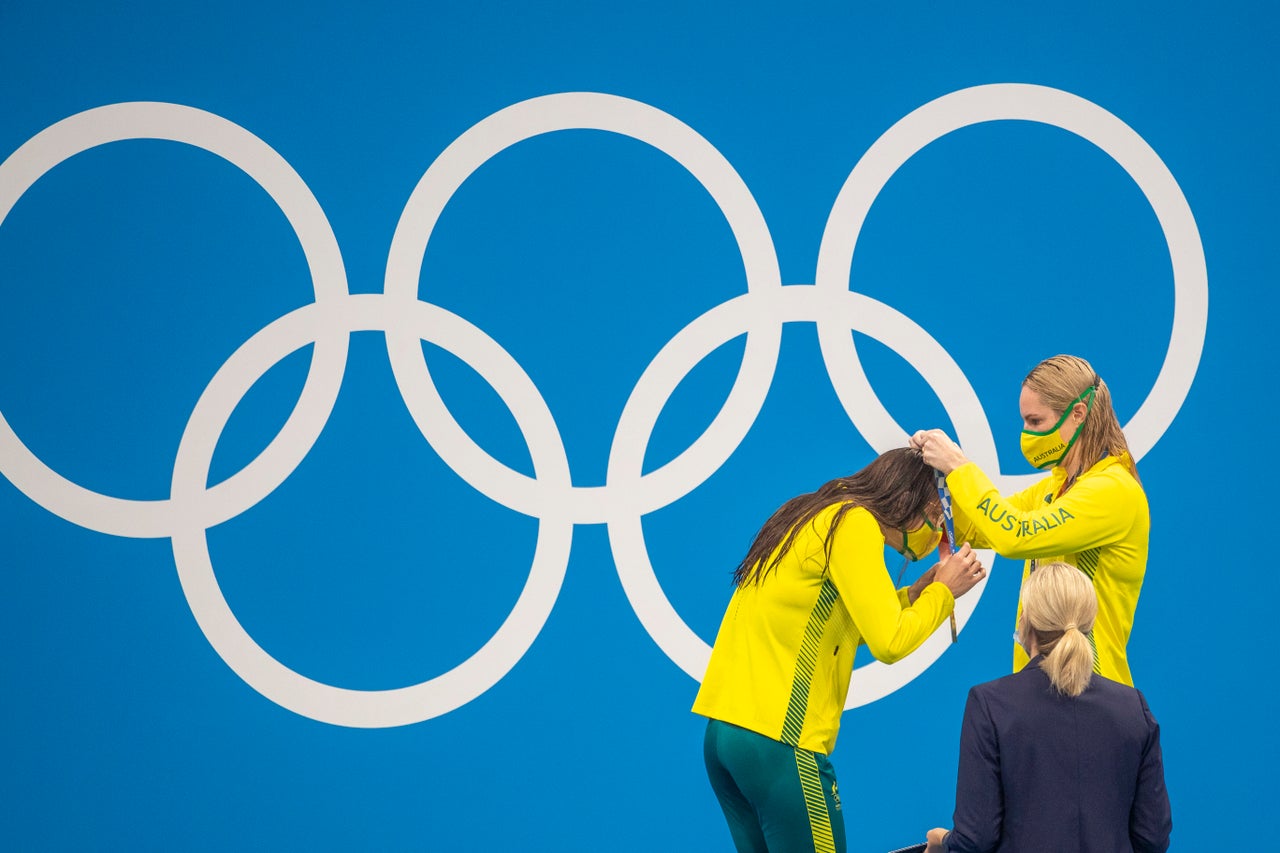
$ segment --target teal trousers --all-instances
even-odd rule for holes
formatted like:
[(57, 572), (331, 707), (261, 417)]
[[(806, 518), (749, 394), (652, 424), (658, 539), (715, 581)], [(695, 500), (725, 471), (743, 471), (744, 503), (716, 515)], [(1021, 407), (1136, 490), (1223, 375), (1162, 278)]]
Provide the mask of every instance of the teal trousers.
[(704, 739), (704, 757), (710, 782), (727, 820), (738, 853), (846, 853), (844, 824), (834, 770), (827, 756), (797, 748), (719, 720), (709, 720)]

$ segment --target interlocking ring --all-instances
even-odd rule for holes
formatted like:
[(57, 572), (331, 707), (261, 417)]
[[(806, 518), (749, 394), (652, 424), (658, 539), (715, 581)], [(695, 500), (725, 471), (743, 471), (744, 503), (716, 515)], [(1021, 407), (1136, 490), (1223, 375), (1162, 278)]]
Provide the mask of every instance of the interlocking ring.
[[(559, 594), (576, 524), (606, 524), (616, 568), (632, 609), (661, 650), (693, 679), (701, 679), (711, 649), (680, 617), (660, 587), (647, 553), (641, 519), (696, 489), (732, 455), (758, 416), (774, 375), (784, 322), (814, 322), (833, 387), (854, 426), (878, 452), (904, 444), (907, 436), (875, 395), (854, 347), (850, 330), (878, 339), (915, 367), (942, 402), (967, 452), (987, 471), (1000, 471), (993, 434), (980, 402), (960, 367), (930, 335), (901, 312), (847, 288), (854, 247), (870, 206), (894, 172), (928, 143), (966, 125), (1008, 119), (1035, 121), (1075, 132), (1114, 158), (1147, 195), (1169, 244), (1176, 295), (1170, 347), (1151, 392), (1125, 429), (1136, 459), (1153, 447), (1181, 408), (1198, 366), (1207, 320), (1207, 274), (1197, 226), (1175, 179), (1139, 134), (1099, 106), (1063, 91), (1033, 85), (997, 84), (956, 91), (912, 111), (876, 141), (851, 172), (835, 202), (820, 244), (816, 283), (783, 286), (771, 237), (757, 203), (732, 167), (708, 141), (672, 116), (635, 100), (595, 93), (563, 93), (520, 102), (485, 118), (448, 146), (417, 182), (391, 243), (383, 294), (349, 294), (341, 254), (325, 215), (307, 186), (282, 157), (250, 132), (220, 117), (183, 105), (136, 102), (99, 107), (70, 117), (37, 134), (0, 165), (0, 222), (38, 178), (69, 156), (112, 141), (147, 138), (181, 142), (212, 152), (243, 170), (271, 196), (296, 231), (311, 271), (316, 300), (270, 323), (239, 347), (215, 373), (193, 409), (180, 441), (168, 500), (136, 501), (92, 492), (64, 478), (33, 455), (0, 414), (0, 472), (40, 506), (77, 525), (122, 537), (171, 538), (182, 589), (201, 629), (228, 666), (266, 698), (311, 719), (352, 727), (388, 727), (419, 722), (455, 710), (488, 690), (511, 670), (537, 638)], [(207, 547), (206, 530), (253, 507), (289, 477), (323, 431), (341, 386), (351, 332), (383, 331), (397, 385), (421, 434), (446, 464), (486, 497), (540, 521), (529, 577), (511, 613), (490, 640), (454, 669), (418, 684), (390, 690), (352, 690), (318, 682), (290, 669), (264, 651), (240, 625), (220, 590)], [(658, 351), (627, 400), (612, 441), (604, 487), (574, 487), (563, 442), (549, 408), (527, 373), (496, 341), (462, 318), (419, 298), (419, 280), (428, 241), (444, 207), (467, 178), (497, 153), (533, 136), (569, 129), (597, 129), (635, 138), (669, 155), (703, 185), (725, 216), (743, 257), (748, 290), (695, 318)], [(315, 345), (303, 391), (280, 432), (245, 468), (213, 487), (207, 485), (212, 453), (229, 418), (249, 388), (281, 359), (307, 345)], [(458, 424), (440, 397), (422, 356), (423, 340), (452, 352), (494, 386), (528, 443), (535, 476), (519, 473), (488, 455)], [(678, 456), (654, 471), (643, 473), (644, 454), (660, 412), (683, 378), (712, 351), (746, 333), (745, 355), (727, 399), (704, 432)], [(916, 653), (891, 668), (874, 661), (856, 669), (847, 708), (880, 699), (924, 671), (949, 645), (939, 631)], [(961, 629), (975, 608), (986, 581), (956, 606)], [(1032, 477), (994, 475), (1003, 489), (1016, 488)]]

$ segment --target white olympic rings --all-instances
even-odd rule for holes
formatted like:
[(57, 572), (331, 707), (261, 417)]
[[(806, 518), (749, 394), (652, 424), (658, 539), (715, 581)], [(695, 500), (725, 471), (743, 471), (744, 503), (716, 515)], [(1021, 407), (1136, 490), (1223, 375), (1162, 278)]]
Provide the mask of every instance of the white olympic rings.
[[(1110, 113), (1075, 95), (1038, 85), (994, 84), (957, 91), (919, 107), (888, 130), (857, 163), (836, 200), (821, 241), (815, 285), (783, 285), (769, 230), (752, 196), (727, 160), (697, 132), (660, 110), (625, 98), (593, 93), (563, 93), (521, 102), (485, 118), (453, 142), (426, 171), (407, 203), (391, 242), (383, 294), (349, 295), (340, 251), (327, 219), (308, 187), (283, 158), (249, 131), (207, 112), (180, 105), (136, 102), (104, 106), (71, 116), (40, 132), (0, 164), (0, 224), (27, 190), (55, 165), (78, 153), (112, 141), (147, 138), (182, 142), (217, 154), (252, 177), (281, 208), (301, 242), (312, 276), (316, 300), (267, 325), (232, 353), (200, 396), (181, 438), (168, 500), (135, 501), (92, 492), (60, 476), (31, 453), (0, 413), (0, 472), (41, 507), (80, 526), (123, 537), (171, 538), (181, 584), (197, 622), (219, 655), (244, 681), (273, 702), (316, 720), (353, 727), (401, 726), (450, 712), (484, 693), (512, 669), (536, 639), (559, 595), (575, 525), (606, 523), (618, 575), (636, 615), (664, 653), (692, 678), (700, 679), (711, 650), (678, 615), (661, 589), (647, 553), (641, 518), (693, 491), (729, 459), (756, 419), (772, 381), (784, 322), (814, 321), (833, 388), (854, 425), (878, 452), (904, 444), (907, 435), (878, 400), (859, 362), (850, 329), (880, 340), (917, 368), (943, 404), (967, 452), (988, 471), (1000, 470), (993, 435), (979, 400), (959, 366), (927, 332), (897, 310), (847, 289), (854, 247), (869, 207), (895, 171), (925, 145), (963, 126), (1004, 119), (1034, 121), (1066, 129), (1095, 144), (1124, 168), (1150, 201), (1169, 245), (1175, 285), (1175, 313), (1169, 349), (1152, 390), (1125, 430), (1137, 459), (1157, 442), (1181, 407), (1198, 366), (1207, 320), (1207, 274), (1198, 229), (1178, 184), (1142, 137)], [(322, 432), (341, 386), (351, 331), (384, 331), (396, 383), (421, 433), (440, 457), (472, 487), (504, 506), (540, 520), (529, 577), (510, 615), (490, 640), (462, 664), (420, 684), (389, 690), (351, 690), (318, 682), (289, 669), (262, 649), (240, 625), (219, 588), (207, 547), (206, 530), (253, 507), (289, 477)], [(441, 211), (469, 175), (503, 149), (540, 134), (582, 128), (605, 130), (642, 141), (670, 156), (700, 182), (722, 210), (744, 258), (748, 291), (696, 317), (656, 354), (627, 400), (612, 442), (604, 487), (575, 487), (555, 420), (530, 377), (498, 343), (464, 319), (418, 298), (419, 278), (428, 241)], [(528, 443), (535, 476), (520, 474), (492, 458), (466, 434), (442, 401), (421, 356), (423, 339), (453, 352), (495, 387)], [(246, 468), (211, 488), (207, 484), (212, 453), (229, 418), (248, 389), (285, 355), (315, 344), (304, 389), (280, 432)], [(643, 474), (642, 461), (657, 418), (678, 384), (708, 353), (746, 332), (746, 353), (731, 390), (709, 427), (686, 450), (658, 470)], [(940, 631), (917, 652), (891, 668), (875, 662), (856, 669), (847, 708), (875, 701), (921, 674), (948, 646)], [(956, 607), (961, 628), (981, 597), (981, 587)], [(1016, 487), (1028, 478), (996, 475), (1001, 488)]]

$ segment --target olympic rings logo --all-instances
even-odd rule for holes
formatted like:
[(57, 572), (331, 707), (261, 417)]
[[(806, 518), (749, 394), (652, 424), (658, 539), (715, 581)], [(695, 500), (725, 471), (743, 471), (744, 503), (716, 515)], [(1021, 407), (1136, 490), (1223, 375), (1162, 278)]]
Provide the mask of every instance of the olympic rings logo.
[[(967, 125), (1000, 120), (1027, 120), (1066, 129), (1095, 144), (1124, 168), (1152, 204), (1170, 250), (1176, 306), (1168, 350), (1153, 388), (1125, 429), (1136, 459), (1151, 449), (1178, 413), (1197, 370), (1207, 322), (1207, 272), (1198, 229), (1182, 192), (1163, 162), (1138, 134), (1105, 109), (1065, 91), (1025, 84), (993, 84), (956, 91), (917, 108), (885, 132), (856, 164), (836, 199), (821, 240), (815, 284), (783, 285), (771, 236), (756, 202), (733, 168), (707, 140), (675, 118), (644, 103), (599, 93), (562, 93), (517, 103), (485, 118), (451, 143), (418, 181), (393, 235), (382, 294), (349, 294), (341, 253), (325, 214), (304, 181), (284, 159), (254, 134), (216, 115), (178, 104), (135, 102), (103, 106), (71, 116), (35, 135), (0, 165), (0, 225), (25, 192), (49, 170), (73, 155), (109, 142), (147, 138), (181, 142), (217, 154), (253, 178), (279, 206), (301, 241), (316, 299), (274, 321), (245, 341), (215, 373), (193, 409), (180, 441), (168, 500), (127, 500), (88, 490), (60, 476), (31, 453), (0, 414), (0, 472), (38, 505), (79, 526), (122, 537), (170, 537), (182, 588), (198, 624), (218, 655), (250, 686), (282, 707), (319, 721), (354, 727), (389, 727), (423, 721), (462, 707), (500, 681), (532, 646), (558, 597), (576, 524), (606, 524), (619, 579), (638, 618), (662, 651), (693, 679), (700, 679), (711, 651), (668, 602), (648, 557), (640, 519), (696, 489), (730, 457), (753, 424), (772, 382), (784, 322), (815, 322), (824, 362), (849, 420), (878, 452), (905, 443), (906, 434), (879, 400), (861, 366), (850, 329), (878, 339), (915, 367), (940, 399), (970, 457), (988, 471), (1000, 471), (994, 438), (981, 403), (957, 363), (927, 332), (897, 310), (848, 289), (854, 246), (872, 203), (895, 171), (930, 142)], [(456, 668), (421, 683), (390, 690), (351, 690), (311, 680), (270, 657), (240, 625), (218, 586), (205, 531), (250, 509), (284, 482), (310, 450), (328, 420), (344, 375), (349, 336), (354, 331), (383, 331), (395, 379), (416, 425), (435, 452), (473, 488), (510, 509), (540, 520), (530, 574), (512, 611), (491, 639)], [(679, 162), (711, 195), (729, 224), (744, 260), (748, 290), (695, 318), (655, 355), (626, 402), (612, 441), (604, 487), (575, 487), (554, 418), (528, 375), (499, 344), (466, 320), (418, 297), (419, 279), (428, 240), (447, 202), (469, 176), (499, 151), (534, 136), (569, 129), (605, 130), (643, 141)], [(529, 447), (535, 476), (518, 473), (482, 451), (453, 418), (426, 369), (420, 342), (426, 340), (455, 354), (491, 384), (512, 413)], [(282, 358), (310, 344), (314, 355), (299, 399), (277, 436), (243, 469), (211, 488), (207, 484), (213, 451), (230, 416), (251, 386)], [(641, 464), (658, 415), (679, 383), (707, 354), (746, 332), (745, 356), (726, 400), (703, 434), (667, 465), (644, 475)], [(874, 662), (856, 670), (847, 708), (874, 701), (921, 674), (948, 645), (939, 632), (916, 654), (890, 668)], [(982, 590), (961, 600), (956, 614), (963, 627)], [(1031, 477), (996, 476), (1002, 488), (1017, 488)]]

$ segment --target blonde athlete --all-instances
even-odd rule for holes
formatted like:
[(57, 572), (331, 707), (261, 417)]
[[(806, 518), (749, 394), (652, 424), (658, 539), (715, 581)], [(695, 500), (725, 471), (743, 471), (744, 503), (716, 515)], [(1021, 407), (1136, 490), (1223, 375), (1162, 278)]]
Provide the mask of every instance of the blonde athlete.
[(896, 590), (884, 562), (885, 544), (916, 560), (936, 548), (942, 535), (935, 525), (941, 511), (933, 474), (916, 450), (903, 448), (885, 453), (855, 475), (830, 481), (817, 491), (788, 500), (762, 527), (734, 575), (736, 587), (722, 622), (693, 711), (709, 718), (703, 747), (707, 771), (738, 851), (789, 853), (845, 850), (844, 827), (834, 772), (827, 757), (835, 743), (857, 647), (864, 642), (876, 658), (890, 664), (914, 650), (952, 613), (954, 602), (986, 574), (968, 544), (926, 572), (910, 589)]
[[(1126, 650), (1148, 557), (1149, 515), (1148, 503), (1114, 409), (1107, 386), (1083, 358), (1059, 354), (1038, 364), (1023, 382), (1019, 405), (1024, 422), (1021, 444), (1024, 455), (1036, 468), (1049, 469), (1049, 475), (1028, 489), (1007, 497), (1001, 495), (982, 471), (940, 430), (921, 431), (912, 436), (912, 445), (922, 451), (926, 462), (946, 473), (953, 500), (957, 537), (1006, 557), (1026, 559), (1023, 580), (1041, 563), (1060, 561), (1074, 565), (1091, 579), (1100, 605), (1097, 620), (1089, 636), (1094, 652), (1094, 671), (1104, 677), (1133, 686)], [(1029, 658), (1021, 646), (1014, 646), (1014, 672), (1021, 670)]]

